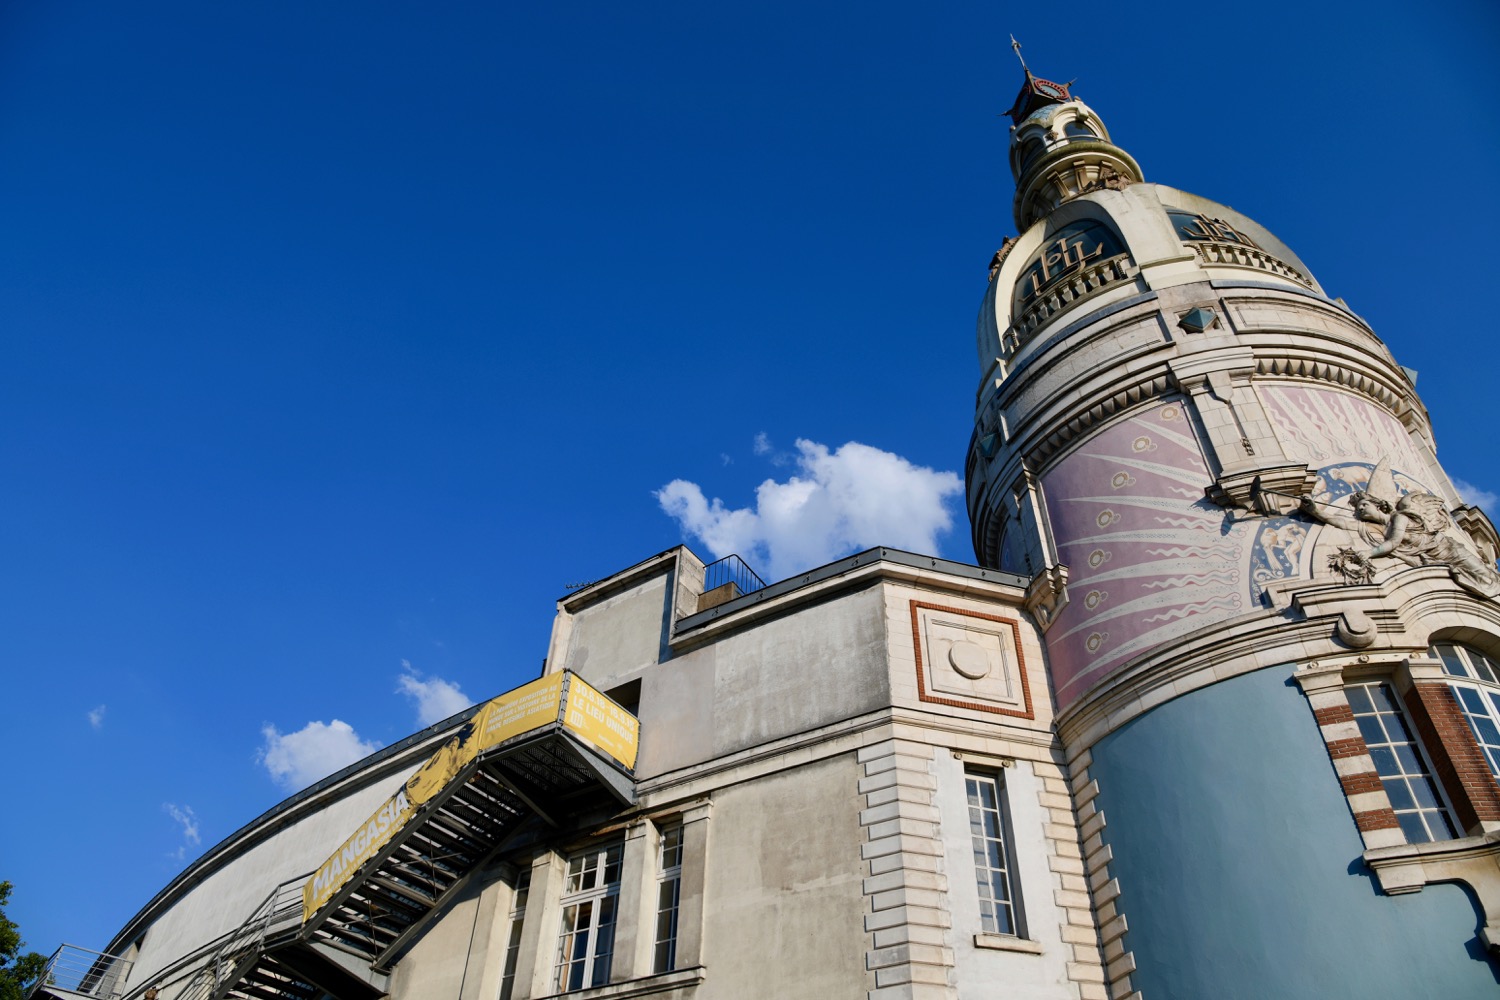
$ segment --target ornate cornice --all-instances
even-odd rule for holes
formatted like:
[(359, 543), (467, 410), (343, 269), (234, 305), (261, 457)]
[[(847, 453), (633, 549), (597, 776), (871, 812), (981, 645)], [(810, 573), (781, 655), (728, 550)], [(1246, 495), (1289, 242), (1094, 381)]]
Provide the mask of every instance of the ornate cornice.
[(1257, 351), (1255, 374), (1264, 377), (1277, 377), (1330, 383), (1351, 390), (1375, 402), (1399, 416), (1406, 407), (1403, 397), (1386, 385), (1367, 374), (1337, 364), (1304, 357), (1282, 356), (1267, 356)]

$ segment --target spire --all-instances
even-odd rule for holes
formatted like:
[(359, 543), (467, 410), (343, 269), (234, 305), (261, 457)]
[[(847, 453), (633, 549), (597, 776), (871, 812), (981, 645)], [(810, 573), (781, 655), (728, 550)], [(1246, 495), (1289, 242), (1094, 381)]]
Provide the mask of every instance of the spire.
[(1051, 104), (1060, 104), (1072, 99), (1069, 89), (1072, 83), (1062, 84), (1035, 77), (1029, 69), (1021, 52), (1021, 45), (1012, 34), (1011, 43), (1024, 72), (1023, 84), (1011, 109), (1006, 113), (1016, 125), (1038, 109)]

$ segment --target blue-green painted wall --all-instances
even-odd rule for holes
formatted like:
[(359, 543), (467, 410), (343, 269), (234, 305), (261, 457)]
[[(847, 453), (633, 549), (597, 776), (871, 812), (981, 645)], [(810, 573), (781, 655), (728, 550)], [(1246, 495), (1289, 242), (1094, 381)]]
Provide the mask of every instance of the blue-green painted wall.
[(1119, 905), (1130, 926), (1126, 942), (1139, 963), (1133, 982), (1148, 1000), (1332, 1000), (1336, 998), (1463, 998), (1500, 996), (1500, 975), (1476, 938), (1481, 915), (1465, 890), (1453, 884), (1430, 886), (1415, 894), (1383, 897), (1360, 860), (1362, 844), (1307, 702), (1290, 678), (1291, 667), (1277, 667), (1234, 678), (1166, 703), (1104, 738), (1093, 749), (1093, 774), (1122, 893)]

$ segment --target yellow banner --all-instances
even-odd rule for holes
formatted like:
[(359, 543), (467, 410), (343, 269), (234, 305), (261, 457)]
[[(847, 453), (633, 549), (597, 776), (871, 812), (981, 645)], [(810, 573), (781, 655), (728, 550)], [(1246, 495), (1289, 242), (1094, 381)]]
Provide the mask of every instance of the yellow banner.
[(493, 700), (475, 718), (479, 734), (478, 741), (482, 750), (511, 738), (550, 723), (558, 721), (562, 684), (565, 673), (556, 673), (538, 679)]
[(574, 674), (569, 683), (564, 725), (627, 768), (635, 767), (638, 748), (639, 723), (636, 717), (586, 683)]
[(410, 816), (412, 806), (404, 786), (374, 813), (367, 822), (336, 851), (303, 886), (304, 923), (347, 882), (350, 874), (387, 844)]

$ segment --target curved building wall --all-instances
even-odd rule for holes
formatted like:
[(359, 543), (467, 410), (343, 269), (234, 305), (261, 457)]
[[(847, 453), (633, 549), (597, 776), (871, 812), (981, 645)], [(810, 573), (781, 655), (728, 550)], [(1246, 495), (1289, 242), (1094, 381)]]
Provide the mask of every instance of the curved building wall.
[(117, 953), (138, 941), (132, 978), (135, 984), (159, 979), (163, 971), (238, 928), (280, 882), (310, 873), (410, 775), (432, 749), (425, 741), (414, 750), (391, 756), (382, 754), (354, 766), (353, 773), (295, 804), (291, 809), (263, 825), (242, 831), (206, 853), (174, 888), (132, 920), (108, 950)]
[(1157, 707), (1095, 743), (1091, 768), (1130, 920), (1125, 942), (1139, 964), (1132, 983), (1145, 997), (1218, 997), (1227, 1000), (1262, 1000), (1267, 997), (1441, 997), (1454, 1000), (1495, 996), (1500, 973), (1477, 934), (1484, 917), (1469, 894), (1455, 884), (1434, 885), (1417, 894), (1385, 897), (1360, 863), (1361, 841), (1315, 728), (1307, 726), (1307, 708), (1288, 665), (1234, 678)]

